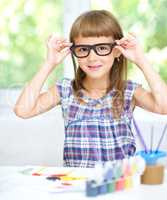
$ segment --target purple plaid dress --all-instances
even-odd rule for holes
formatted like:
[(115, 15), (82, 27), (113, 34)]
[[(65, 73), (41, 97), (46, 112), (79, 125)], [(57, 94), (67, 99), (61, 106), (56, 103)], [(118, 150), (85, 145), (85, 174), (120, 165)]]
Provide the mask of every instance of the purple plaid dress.
[(104, 97), (97, 99), (93, 99), (86, 96), (85, 97), (82, 93), (81, 97), (86, 104), (79, 103), (78, 99), (73, 95), (71, 81), (70, 79), (63, 79), (62, 81), (58, 81), (56, 85), (57, 85), (58, 89), (61, 99), (61, 103), (65, 127), (64, 155), (64, 166), (73, 167), (93, 167), (97, 161), (108, 161), (122, 159), (126, 157), (134, 155), (136, 148), (135, 140), (133, 134), (131, 130), (131, 121), (133, 112), (130, 105), (132, 100), (133, 94), (138, 84), (131, 81), (127, 81), (124, 97), (125, 101), (124, 106), (124, 110), (122, 114), (120, 119), (114, 119), (111, 112), (112, 106), (111, 101), (114, 93), (114, 89), (107, 93)]

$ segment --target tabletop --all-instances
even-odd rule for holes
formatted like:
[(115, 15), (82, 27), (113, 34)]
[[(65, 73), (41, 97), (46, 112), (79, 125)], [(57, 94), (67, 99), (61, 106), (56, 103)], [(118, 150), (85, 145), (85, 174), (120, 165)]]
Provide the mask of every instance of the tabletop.
[[(132, 199), (139, 200), (146, 200), (144, 199), (156, 200), (158, 199), (165, 200), (167, 195), (167, 176), (165, 175), (164, 183), (160, 185), (140, 185), (133, 188), (121, 191), (103, 195), (100, 195), (96, 197), (86, 197), (85, 193), (82, 186), (79, 183), (79, 187), (73, 188), (70, 190), (57, 190), (55, 186), (55, 182), (46, 180), (46, 176), (33, 176), (29, 172), (29, 170), (36, 169), (40, 172), (41, 167), (37, 166), (24, 166), (20, 167), (14, 166), (0, 166), (0, 200), (38, 200), (36, 199), (43, 200), (61, 200), (65, 199), (72, 200), (84, 200), (89, 199), (106, 200), (110, 199), (115, 200), (128, 200)], [(73, 170), (70, 168), (48, 167), (50, 173), (51, 171), (62, 172), (62, 170), (67, 172)], [(92, 169), (91, 170), (83, 169), (77, 169), (80, 174), (84, 175), (90, 173)]]

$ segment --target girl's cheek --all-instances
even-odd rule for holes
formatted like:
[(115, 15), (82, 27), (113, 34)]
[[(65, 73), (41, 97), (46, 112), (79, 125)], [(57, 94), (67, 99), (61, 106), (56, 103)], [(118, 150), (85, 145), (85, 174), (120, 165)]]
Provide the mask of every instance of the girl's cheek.
[(78, 58), (78, 62), (79, 66), (81, 66), (85, 64), (86, 62), (82, 59), (83, 60), (79, 59)]

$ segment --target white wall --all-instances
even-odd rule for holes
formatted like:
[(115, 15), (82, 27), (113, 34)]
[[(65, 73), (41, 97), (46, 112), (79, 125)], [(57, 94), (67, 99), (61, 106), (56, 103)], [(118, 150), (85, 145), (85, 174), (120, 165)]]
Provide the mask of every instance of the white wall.
[(19, 118), (15, 116), (12, 110), (4, 112), (9, 114), (7, 114), (0, 117), (0, 165), (50, 165), (61, 166), (63, 158), (63, 150), (64, 130), (64, 126), (60, 107), (57, 108), (49, 112), (38, 117), (31, 119), (24, 120)]

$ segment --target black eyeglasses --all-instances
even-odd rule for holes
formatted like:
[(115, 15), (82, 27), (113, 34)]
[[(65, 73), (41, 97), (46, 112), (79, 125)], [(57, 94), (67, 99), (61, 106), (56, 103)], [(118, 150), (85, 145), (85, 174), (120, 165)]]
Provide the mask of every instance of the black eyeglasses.
[(106, 56), (110, 54), (115, 46), (116, 46), (116, 43), (114, 42), (112, 43), (100, 43), (93, 45), (74, 45), (70, 47), (70, 49), (74, 55), (78, 58), (83, 58), (87, 57), (90, 53), (91, 49), (93, 49), (96, 54), (100, 56)]

